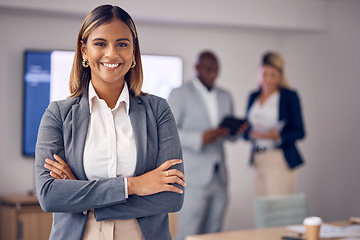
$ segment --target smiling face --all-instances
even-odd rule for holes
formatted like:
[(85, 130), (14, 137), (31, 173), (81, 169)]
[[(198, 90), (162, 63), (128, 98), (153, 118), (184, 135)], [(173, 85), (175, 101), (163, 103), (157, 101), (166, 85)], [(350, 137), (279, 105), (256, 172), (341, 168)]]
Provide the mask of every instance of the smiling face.
[(135, 59), (134, 51), (133, 36), (131, 31), (127, 25), (122, 21), (116, 18), (114, 18), (111, 22), (102, 24), (91, 32), (87, 40), (86, 44), (82, 43), (81, 51), (83, 59), (87, 60), (89, 62), (89, 66), (91, 70), (91, 79), (95, 88), (98, 87), (122, 87), (124, 83), (124, 79), (125, 75), (129, 70), (132, 64), (133, 59)]
[(264, 65), (260, 67), (259, 72), (259, 78), (260, 84), (263, 90), (269, 92), (275, 91), (279, 89), (280, 80), (281, 74), (276, 68), (269, 65)]

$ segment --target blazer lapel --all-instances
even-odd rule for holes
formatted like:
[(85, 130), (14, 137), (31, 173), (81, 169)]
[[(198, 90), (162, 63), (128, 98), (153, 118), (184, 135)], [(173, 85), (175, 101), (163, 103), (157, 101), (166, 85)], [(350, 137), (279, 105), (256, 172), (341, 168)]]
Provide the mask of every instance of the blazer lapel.
[(146, 117), (146, 112), (145, 108), (140, 99), (135, 97), (130, 93), (130, 106), (129, 113), (130, 119), (134, 134), (136, 144), (137, 158), (136, 166), (134, 176), (138, 176), (144, 172), (146, 167), (147, 144), (147, 140)]
[[(198, 110), (197, 110), (199, 114), (197, 115), (202, 116), (203, 116), (202, 120), (201, 120), (205, 126), (209, 126), (211, 125), (210, 121), (210, 117), (208, 112), (207, 109), (204, 99), (199, 91), (196, 87), (194, 82), (190, 82), (192, 83), (191, 88), (192, 93), (191, 96), (193, 96), (195, 98), (194, 102), (196, 103), (188, 107), (198, 108)], [(200, 104), (195, 104), (198, 103)]]
[(83, 155), (84, 149), (88, 128), (90, 114), (88, 98), (81, 97), (79, 103), (72, 106), (72, 143), (73, 148), (71, 152), (74, 160), (73, 163), (75, 165), (74, 167), (77, 171), (78, 179), (87, 179), (84, 169), (83, 164)]
[(280, 92), (279, 107), (279, 116), (278, 120), (281, 120), (286, 119), (286, 110), (285, 112), (286, 105), (286, 101), (287, 101), (283, 88), (280, 88)]
[(217, 101), (218, 115), (217, 113), (219, 120), (218, 118), (219, 123), (223, 120), (221, 119), (225, 117), (223, 116), (226, 116), (230, 114), (233, 115), (232, 108), (231, 110), (230, 108), (231, 112), (229, 112), (229, 104), (227, 98), (225, 99), (223, 94), (219, 94), (219, 92), (217, 92)]

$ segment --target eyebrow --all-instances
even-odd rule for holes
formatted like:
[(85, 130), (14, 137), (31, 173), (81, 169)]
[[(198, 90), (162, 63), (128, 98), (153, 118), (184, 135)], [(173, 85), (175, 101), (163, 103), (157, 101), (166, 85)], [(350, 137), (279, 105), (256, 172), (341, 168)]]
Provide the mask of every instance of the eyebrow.
[[(119, 38), (121, 39), (117, 39), (116, 42), (125, 41), (131, 42), (130, 39), (126, 38)], [(106, 39), (100, 38), (96, 38), (92, 40), (92, 42), (97, 41), (108, 41)]]

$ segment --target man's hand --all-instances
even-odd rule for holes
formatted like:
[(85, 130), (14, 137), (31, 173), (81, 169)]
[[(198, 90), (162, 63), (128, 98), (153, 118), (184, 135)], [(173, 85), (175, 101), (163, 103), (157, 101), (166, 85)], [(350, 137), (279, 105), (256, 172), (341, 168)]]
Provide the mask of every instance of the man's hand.
[(204, 145), (209, 144), (215, 141), (219, 138), (221, 137), (225, 137), (229, 135), (230, 134), (230, 130), (228, 128), (218, 127), (216, 128), (210, 129), (204, 132), (203, 135), (203, 143)]

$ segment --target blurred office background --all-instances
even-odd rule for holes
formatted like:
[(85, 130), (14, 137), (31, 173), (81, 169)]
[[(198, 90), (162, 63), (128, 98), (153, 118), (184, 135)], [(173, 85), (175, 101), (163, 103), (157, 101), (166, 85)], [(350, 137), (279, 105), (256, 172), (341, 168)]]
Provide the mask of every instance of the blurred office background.
[[(140, 1), (92, 1), (0, 0), (0, 194), (24, 193), (34, 188), (33, 159), (24, 157), (21, 152), (22, 132), (23, 53), (25, 49), (64, 50), (74, 50), (79, 28), (86, 14), (96, 6), (106, 3), (119, 5), (129, 12), (137, 24), (142, 53), (180, 56), (184, 61), (184, 82), (192, 77), (195, 58), (200, 51), (206, 49), (213, 50), (220, 58), (221, 70), (217, 83), (231, 92), (234, 98), (237, 116), (244, 116), (247, 96), (250, 91), (257, 87), (257, 67), (261, 54), (268, 49), (282, 53), (286, 63), (286, 73), (291, 85), (297, 89), (301, 98), (307, 137), (298, 145), (307, 163), (300, 169), (296, 192), (306, 193), (311, 214), (320, 216), (326, 221), (344, 220), (353, 215), (360, 216), (360, 192), (358, 186), (360, 179), (359, 139), (360, 133), (360, 93), (360, 43), (360, 0), (196, 0), (168, 1), (164, 0)], [(250, 143), (239, 141), (226, 146), (228, 168), (230, 175), (230, 200), (224, 230), (254, 228), (252, 175), (248, 163)]]

